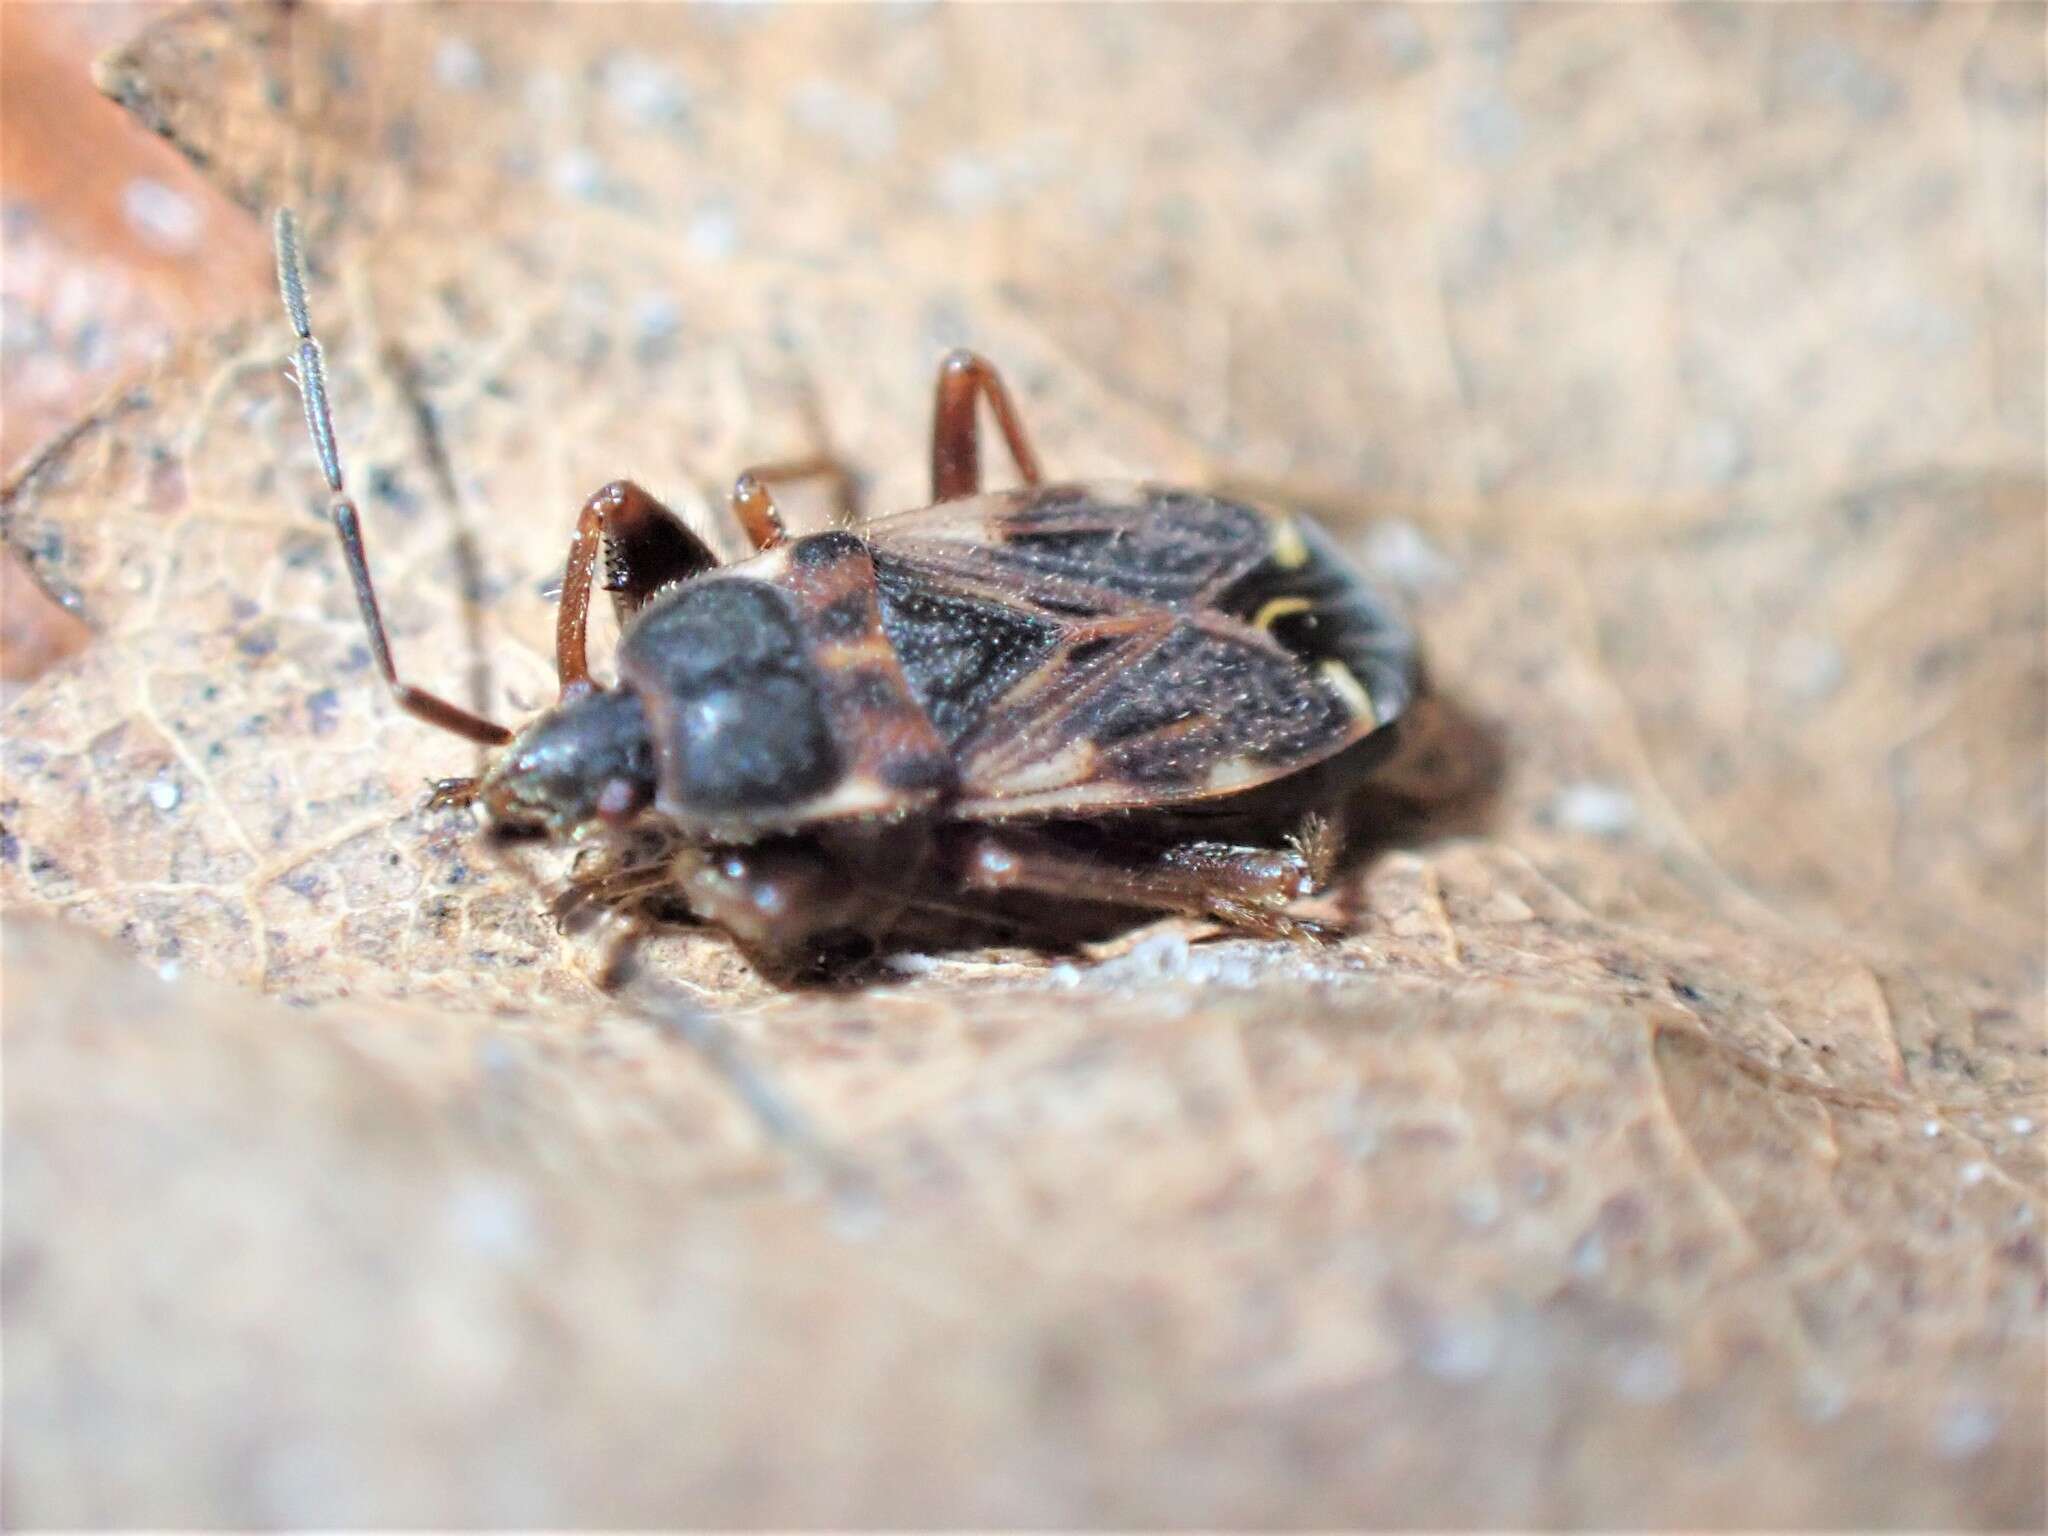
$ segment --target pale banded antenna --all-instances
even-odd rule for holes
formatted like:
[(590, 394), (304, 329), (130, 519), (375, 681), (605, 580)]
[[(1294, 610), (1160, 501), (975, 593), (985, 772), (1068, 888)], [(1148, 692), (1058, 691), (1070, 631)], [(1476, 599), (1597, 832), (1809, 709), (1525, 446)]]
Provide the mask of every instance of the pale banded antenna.
[(343, 484), (327, 395), (322, 350), (313, 335), (305, 294), (305, 277), (294, 216), (288, 208), (279, 209), (275, 223), (277, 267), (282, 298), (300, 343), (295, 356), (296, 372), (308, 425), (331, 493), (341, 493)]
[(296, 223), (289, 209), (279, 209), (275, 221), (275, 244), (281, 296), (298, 340), (292, 370), (302, 398), (307, 425), (332, 497), (329, 513), (342, 546), (373, 655), (399, 707), (419, 718), (482, 745), (498, 745), (510, 740), (512, 732), (438, 696), (402, 682), (397, 675), (368, 564), (358, 509), (346, 491), (336, 442), (320, 344), (313, 336)]

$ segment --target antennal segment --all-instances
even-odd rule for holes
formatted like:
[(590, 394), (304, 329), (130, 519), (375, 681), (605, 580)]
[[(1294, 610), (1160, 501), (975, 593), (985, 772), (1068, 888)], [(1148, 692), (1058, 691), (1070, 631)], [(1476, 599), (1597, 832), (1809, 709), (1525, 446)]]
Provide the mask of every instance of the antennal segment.
[(305, 277), (295, 220), (290, 209), (280, 208), (275, 221), (277, 267), (281, 293), (294, 330), (300, 339), (294, 360), (306, 418), (330, 491), (339, 494), (343, 484), (327, 395), (322, 350), (312, 333), (305, 293)]
[(280, 292), (299, 343), (293, 357), (293, 374), (302, 398), (307, 425), (332, 497), (329, 515), (341, 543), (373, 655), (396, 703), (410, 714), (482, 745), (500, 745), (512, 739), (511, 731), (438, 696), (402, 682), (398, 677), (368, 564), (358, 509), (346, 492), (332, 420), (321, 348), (312, 331), (296, 223), (290, 209), (280, 208), (275, 219), (275, 242)]

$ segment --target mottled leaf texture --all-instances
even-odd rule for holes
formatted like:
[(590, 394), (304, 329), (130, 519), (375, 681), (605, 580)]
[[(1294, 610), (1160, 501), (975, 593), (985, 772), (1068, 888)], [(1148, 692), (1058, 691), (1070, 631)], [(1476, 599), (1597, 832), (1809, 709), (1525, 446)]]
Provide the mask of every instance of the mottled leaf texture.
[(269, 314), (190, 341), (59, 439), (5, 491), (0, 531), (98, 639), (19, 698), (4, 730), (6, 1506), (22, 1524), (2041, 1524), (2044, 1090), (2043, 10), (1996, 7), (184, 8), (103, 65), (102, 84), (251, 208), (301, 207), (341, 433), (403, 669), (506, 720), (550, 696), (551, 589), (581, 497), (631, 475), (730, 550), (717, 492), (742, 465), (831, 443), (862, 465), (875, 512), (920, 498), (933, 365), (963, 341), (1000, 360), (1055, 474), (1232, 479), (1300, 499), (1413, 610), (1453, 721), (1416, 783), (1501, 766), (1492, 795), (1396, 831), (1351, 879), (1364, 918), (1341, 945), (1303, 949), (1150, 924), (1081, 956), (970, 948), (899, 956), (855, 987), (777, 991), (711, 933), (664, 933), (631, 1004), (598, 993), (596, 947), (543, 914), (560, 858), (490, 851), (423, 790), (472, 754), (393, 711), (374, 682)]

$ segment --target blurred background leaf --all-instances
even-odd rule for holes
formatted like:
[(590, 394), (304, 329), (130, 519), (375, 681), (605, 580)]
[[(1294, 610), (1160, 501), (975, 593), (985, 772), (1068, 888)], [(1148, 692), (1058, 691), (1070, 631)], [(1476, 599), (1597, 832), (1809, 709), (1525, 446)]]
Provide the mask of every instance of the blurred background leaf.
[[(341, 431), (404, 666), (508, 719), (548, 696), (549, 582), (582, 495), (631, 474), (725, 540), (712, 508), (737, 467), (830, 438), (864, 468), (873, 510), (919, 498), (934, 361), (966, 341), (1002, 362), (1054, 473), (1231, 477), (1306, 501), (1415, 609), (1438, 681), (1507, 771), (1484, 815), (1422, 828), (1360, 871), (1361, 932), (1326, 953), (1141, 928), (1094, 965), (1022, 950), (910, 955), (856, 992), (777, 994), (710, 934), (664, 935), (650, 970), (718, 1015), (859, 1181), (819, 1183), (661, 1018), (599, 997), (588, 953), (539, 914), (549, 869), (511, 869), (419, 796), (465, 752), (390, 712), (373, 685), (266, 306), (188, 333), (13, 478), (0, 534), (98, 638), (22, 695), (6, 726), (8, 1473), (16, 1517), (50, 1522), (2038, 1523), (2041, 1518), (2044, 721), (2040, 8), (571, 8), (278, 10), (181, 9), (101, 63), (101, 86), (253, 214), (288, 199), (307, 216)], [(254, 217), (221, 236), (224, 275), (260, 240)], [(152, 983), (85, 930), (175, 979)]]

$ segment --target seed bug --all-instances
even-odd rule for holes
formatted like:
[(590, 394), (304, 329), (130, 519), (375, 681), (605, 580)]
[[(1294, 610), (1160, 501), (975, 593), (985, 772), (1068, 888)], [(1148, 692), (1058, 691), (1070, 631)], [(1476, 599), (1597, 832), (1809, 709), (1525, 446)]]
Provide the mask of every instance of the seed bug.
[[(436, 805), (480, 804), (497, 831), (594, 843), (556, 909), (636, 914), (664, 908), (721, 928), (770, 968), (792, 966), (850, 939), (879, 944), (912, 912), (1011, 908), (1019, 899), (1197, 915), (1270, 937), (1317, 935), (1333, 917), (1315, 902), (1336, 853), (1332, 814), (1350, 784), (1388, 752), (1422, 681), (1414, 635), (1310, 521), (1204, 492), (1154, 484), (1047, 483), (1003, 379), (981, 356), (954, 351), (938, 369), (929, 504), (850, 527), (791, 537), (772, 491), (778, 482), (844, 471), (824, 457), (749, 470), (734, 483), (730, 508), (754, 553), (728, 565), (676, 515), (631, 480), (603, 486), (580, 509), (561, 584), (556, 647), (559, 699), (516, 732), (400, 679), (382, 621), (357, 508), (346, 489), (292, 218), (280, 211), (275, 235), (282, 296), (297, 337), (294, 369), (372, 654), (397, 705), (492, 752), (480, 777), (441, 781)], [(622, 627), (612, 685), (593, 677), (586, 648), (589, 608), (600, 574)], [(978, 412), (988, 406), (1022, 484), (983, 491)]]

